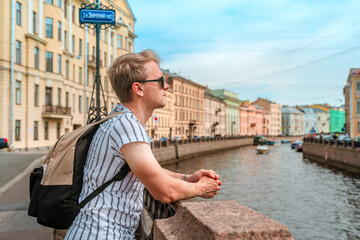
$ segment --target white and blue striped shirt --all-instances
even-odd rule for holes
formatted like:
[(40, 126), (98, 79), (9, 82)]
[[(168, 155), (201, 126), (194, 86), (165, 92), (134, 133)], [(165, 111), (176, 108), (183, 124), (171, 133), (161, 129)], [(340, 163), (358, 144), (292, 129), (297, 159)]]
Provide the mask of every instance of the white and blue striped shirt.
[[(134, 234), (138, 225), (142, 208), (143, 194), (143, 185), (131, 171), (123, 180), (112, 183), (101, 193), (84, 206), (68, 230), (65, 238), (66, 240), (81, 239), (134, 239)], [(81, 201), (92, 192), (101, 185), (112, 178), (115, 174), (119, 172), (125, 161), (120, 149), (123, 145), (134, 142), (145, 142), (149, 144), (149, 139), (145, 129), (138, 121), (133, 113), (127, 107), (118, 104), (113, 111), (117, 111), (125, 113), (116, 116), (104, 123), (102, 123), (94, 136), (90, 146), (84, 170), (83, 185), (79, 201)]]

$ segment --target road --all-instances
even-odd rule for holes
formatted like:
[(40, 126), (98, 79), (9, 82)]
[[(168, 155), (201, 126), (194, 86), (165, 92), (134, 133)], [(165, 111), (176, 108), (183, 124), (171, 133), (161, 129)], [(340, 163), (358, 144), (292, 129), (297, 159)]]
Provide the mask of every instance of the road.
[(36, 223), (36, 219), (27, 215), (27, 207), (29, 203), (29, 176), (32, 169), (40, 165), (44, 158), (45, 152), (27, 152), (15, 153), (0, 153), (0, 240), (24, 239), (31, 240), (48, 240), (53, 239), (52, 234), (52, 229), (44, 227)]

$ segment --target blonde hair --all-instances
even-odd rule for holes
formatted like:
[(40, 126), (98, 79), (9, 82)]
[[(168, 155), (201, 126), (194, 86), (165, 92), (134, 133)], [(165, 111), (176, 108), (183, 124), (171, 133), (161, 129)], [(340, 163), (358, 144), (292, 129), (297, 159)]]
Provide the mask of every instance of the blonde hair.
[(144, 65), (149, 62), (154, 61), (158, 64), (160, 63), (160, 59), (156, 53), (152, 49), (148, 49), (136, 54), (132, 53), (125, 54), (117, 58), (110, 67), (107, 72), (110, 81), (115, 93), (121, 102), (124, 103), (130, 102), (132, 100), (131, 87), (132, 83), (138, 81), (146, 80), (147, 74)]

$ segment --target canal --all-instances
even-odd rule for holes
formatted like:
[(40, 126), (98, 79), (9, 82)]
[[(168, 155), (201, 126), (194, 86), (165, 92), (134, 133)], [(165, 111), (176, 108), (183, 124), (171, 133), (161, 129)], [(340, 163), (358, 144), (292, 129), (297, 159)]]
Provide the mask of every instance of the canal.
[[(168, 169), (179, 172), (190, 173), (201, 168), (215, 170), (220, 176), (223, 183), (221, 190), (213, 200), (235, 200), (279, 222), (288, 226), (294, 238), (299, 240), (328, 239), (340, 240), (347, 239), (360, 239), (360, 180), (359, 176), (353, 176), (334, 170), (323, 167), (302, 158), (302, 154), (291, 149), (289, 144), (276, 144), (270, 147), (269, 155), (256, 155), (255, 146), (242, 147), (237, 149), (194, 158), (175, 164), (164, 166)], [(196, 198), (191, 201), (205, 201), (200, 198)]]

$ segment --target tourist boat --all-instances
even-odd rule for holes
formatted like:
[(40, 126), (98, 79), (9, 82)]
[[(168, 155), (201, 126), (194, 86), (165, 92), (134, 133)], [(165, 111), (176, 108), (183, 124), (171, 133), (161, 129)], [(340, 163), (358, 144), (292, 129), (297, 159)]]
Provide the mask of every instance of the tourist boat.
[(289, 143), (291, 141), (287, 140), (281, 140), (281, 143)]
[(266, 144), (269, 145), (274, 145), (275, 143), (275, 141), (267, 140)]
[(267, 154), (269, 151), (269, 149), (267, 145), (258, 145), (256, 149), (258, 154)]

